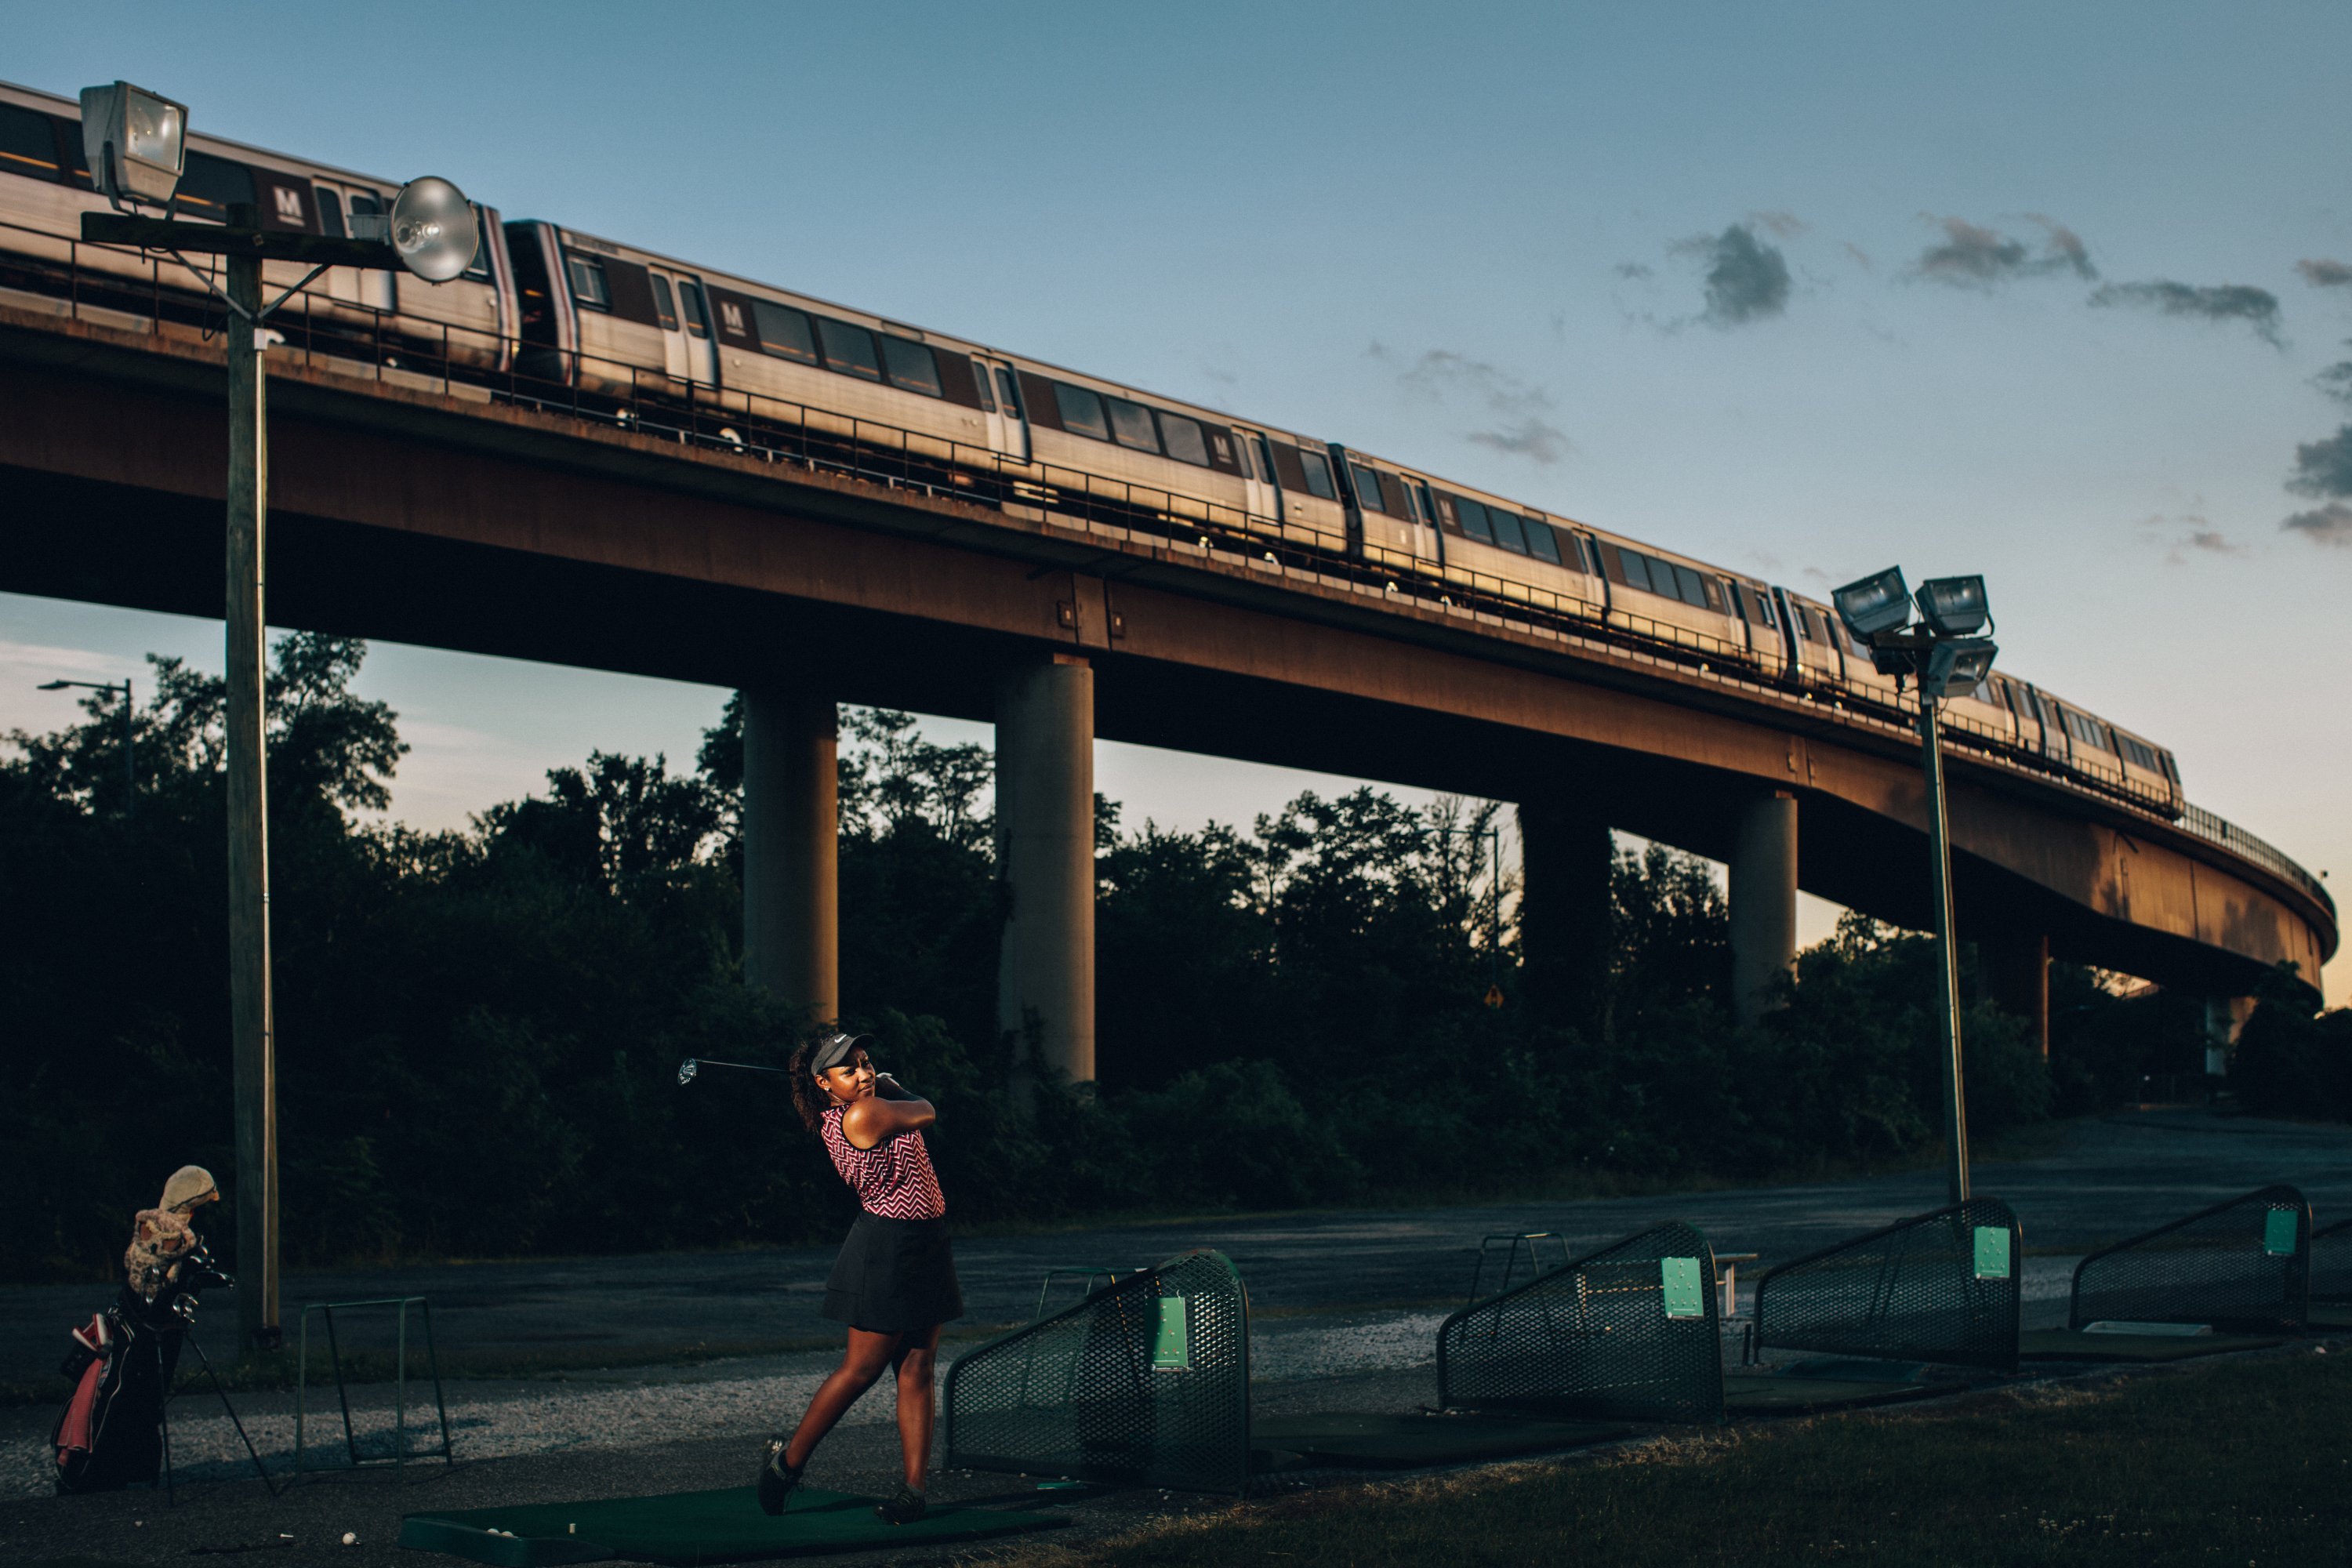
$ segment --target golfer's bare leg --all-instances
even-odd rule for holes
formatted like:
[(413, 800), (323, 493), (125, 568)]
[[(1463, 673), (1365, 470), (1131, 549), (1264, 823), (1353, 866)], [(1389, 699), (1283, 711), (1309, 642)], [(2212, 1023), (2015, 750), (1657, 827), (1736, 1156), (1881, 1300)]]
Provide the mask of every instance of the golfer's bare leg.
[(934, 1380), (937, 1346), (942, 1325), (934, 1325), (925, 1332), (906, 1334), (898, 1353), (898, 1423), (901, 1438), (907, 1486), (918, 1491), (924, 1490), (934, 1426)]
[(803, 1468), (815, 1447), (890, 1363), (906, 1336), (853, 1329), (848, 1329), (848, 1343), (842, 1362), (814, 1394), (784, 1453), (785, 1466), (796, 1470)]

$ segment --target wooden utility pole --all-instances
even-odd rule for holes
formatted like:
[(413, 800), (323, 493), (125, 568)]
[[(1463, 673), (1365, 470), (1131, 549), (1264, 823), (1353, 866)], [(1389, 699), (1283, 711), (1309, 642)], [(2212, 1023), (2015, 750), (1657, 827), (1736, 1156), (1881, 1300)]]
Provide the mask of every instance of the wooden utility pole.
[[(228, 424), (226, 547), (226, 679), (228, 923), (236, 1169), (237, 1296), (240, 1352), (276, 1348), (279, 1339), (278, 1201), (267, 819), (265, 681), (267, 655), (264, 589), (268, 474), (265, 370), (257, 323), (262, 305), (262, 260), (232, 253), (226, 259)], [(231, 215), (231, 225), (253, 226), (250, 211)]]

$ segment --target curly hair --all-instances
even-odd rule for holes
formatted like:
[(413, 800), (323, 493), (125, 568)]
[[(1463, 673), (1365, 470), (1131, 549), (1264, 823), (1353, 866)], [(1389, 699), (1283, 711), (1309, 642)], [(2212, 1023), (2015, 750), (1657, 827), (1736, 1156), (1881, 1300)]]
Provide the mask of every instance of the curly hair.
[(816, 1048), (829, 1035), (818, 1034), (804, 1038), (793, 1052), (786, 1066), (793, 1105), (801, 1120), (811, 1133), (821, 1133), (824, 1110), (831, 1104), (831, 1097), (820, 1084), (810, 1064)]

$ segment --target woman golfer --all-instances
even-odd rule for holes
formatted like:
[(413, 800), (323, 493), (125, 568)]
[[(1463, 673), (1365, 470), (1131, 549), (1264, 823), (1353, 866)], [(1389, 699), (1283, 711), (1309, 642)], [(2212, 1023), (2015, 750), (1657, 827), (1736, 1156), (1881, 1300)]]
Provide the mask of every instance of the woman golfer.
[(757, 1500), (766, 1514), (781, 1515), (815, 1447), (887, 1368), (895, 1368), (905, 1482), (876, 1512), (888, 1524), (908, 1523), (922, 1517), (934, 1416), (933, 1388), (936, 1351), (942, 1324), (961, 1316), (963, 1308), (943, 1217), (945, 1205), (922, 1133), (937, 1121), (935, 1108), (874, 1068), (864, 1047), (866, 1037), (835, 1033), (804, 1042), (788, 1066), (796, 1110), (808, 1129), (821, 1137), (838, 1173), (858, 1196), (861, 1210), (828, 1278), (824, 1314), (849, 1326), (844, 1361), (819, 1388), (789, 1441), (780, 1435), (768, 1439), (758, 1473)]

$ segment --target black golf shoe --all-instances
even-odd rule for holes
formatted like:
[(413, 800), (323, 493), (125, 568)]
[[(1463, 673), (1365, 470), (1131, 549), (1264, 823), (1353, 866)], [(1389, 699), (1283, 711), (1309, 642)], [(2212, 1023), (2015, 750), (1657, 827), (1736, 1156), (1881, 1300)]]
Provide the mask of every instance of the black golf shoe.
[(787, 1500), (801, 1479), (802, 1471), (785, 1465), (786, 1439), (780, 1435), (768, 1439), (763, 1447), (756, 1481), (756, 1493), (759, 1505), (765, 1514), (777, 1517), (784, 1511)]
[(902, 1484), (895, 1495), (874, 1510), (877, 1517), (887, 1524), (901, 1525), (914, 1522), (923, 1518), (927, 1510), (926, 1494)]

